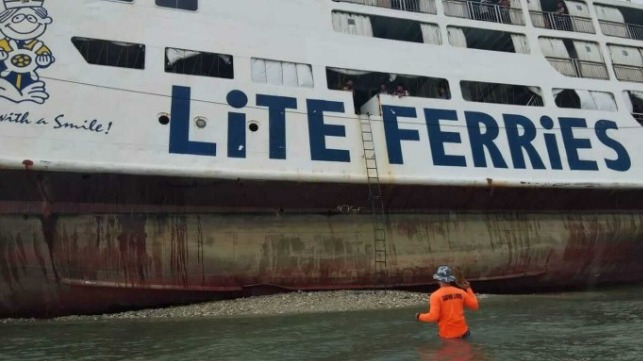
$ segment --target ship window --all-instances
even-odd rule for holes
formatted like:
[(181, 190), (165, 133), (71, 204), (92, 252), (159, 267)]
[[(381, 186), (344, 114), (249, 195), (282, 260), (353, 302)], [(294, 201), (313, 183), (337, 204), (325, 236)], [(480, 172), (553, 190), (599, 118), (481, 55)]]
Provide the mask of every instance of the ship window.
[(144, 69), (145, 65), (145, 45), (139, 44), (77, 37), (73, 37), (72, 42), (76, 48), (89, 64), (135, 69)]
[(555, 69), (562, 74), (571, 77), (578, 77), (598, 79), (609, 79), (609, 75), (605, 64), (600, 46), (596, 43), (579, 40), (540, 37), (539, 41), (541, 49), (546, 58)]
[(643, 125), (643, 92), (639, 91), (627, 91), (625, 100), (633, 116), (639, 123), (639, 124)]
[(638, 9), (631, 7), (617, 7), (595, 4), (598, 20), (602, 30), (603, 34), (610, 36), (640, 40), (643, 40), (643, 10)]
[(169, 73), (184, 74), (191, 75), (233, 79), (234, 75), (233, 57), (228, 55), (172, 48), (166, 48), (165, 61), (165, 71)]
[(571, 89), (553, 89), (553, 93), (555, 97), (555, 103), (560, 108), (567, 108), (593, 110), (614, 111), (618, 110), (614, 97), (611, 93), (605, 92)]
[(487, 103), (518, 105), (529, 106), (543, 106), (542, 94), (542, 90), (537, 87), (516, 85), (509, 84), (491, 83), (467, 81), (462, 81), (461, 86), (464, 99), (468, 101)]
[(524, 35), (505, 32), (472, 28), (448, 27), (447, 31), (449, 42), (452, 46), (502, 52), (521, 53), (526, 54), (530, 53), (529, 47), (527, 39)]
[(196, 11), (198, 8), (198, 0), (156, 0), (156, 5), (158, 6), (178, 9)]
[(364, 15), (333, 11), (332, 16), (333, 27), (335, 31), (350, 34), (393, 40), (440, 45), (442, 43), (440, 30), (437, 25), (425, 23), (404, 19), (370, 15)]
[(371, 102), (379, 104), (376, 98), (380, 95), (390, 96), (392, 101), (400, 98), (394, 93), (401, 87), (412, 97), (417, 97), (443, 99), (451, 99), (449, 84), (447, 79), (410, 75), (385, 73), (359, 70), (353, 70), (329, 67), (326, 72), (328, 88), (332, 90), (337, 90), (352, 91), (356, 113), (360, 113), (360, 109), (366, 104)]
[(253, 82), (274, 85), (298, 87), (305, 87), (312, 88), (314, 84), (311, 65), (298, 63), (286, 62), (255, 58), (251, 58), (251, 76)]
[(608, 44), (613, 65), (613, 66), (617, 79), (622, 81), (643, 82), (643, 48), (626, 47), (624, 46), (612, 44)]

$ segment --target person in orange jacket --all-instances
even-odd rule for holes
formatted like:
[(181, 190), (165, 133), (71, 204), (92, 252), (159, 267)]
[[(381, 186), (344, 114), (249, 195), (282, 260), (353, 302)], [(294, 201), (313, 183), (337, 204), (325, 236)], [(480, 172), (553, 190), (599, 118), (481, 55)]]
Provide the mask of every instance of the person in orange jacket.
[(432, 277), (439, 282), (440, 288), (430, 295), (430, 305), (428, 313), (416, 313), (416, 319), (421, 322), (438, 322), (439, 336), (447, 339), (468, 337), (470, 332), (464, 316), (464, 306), (475, 311), (479, 308), (478, 300), (470, 286), (469, 281), (463, 280), (457, 285), (455, 276), (452, 269), (448, 266), (439, 266)]

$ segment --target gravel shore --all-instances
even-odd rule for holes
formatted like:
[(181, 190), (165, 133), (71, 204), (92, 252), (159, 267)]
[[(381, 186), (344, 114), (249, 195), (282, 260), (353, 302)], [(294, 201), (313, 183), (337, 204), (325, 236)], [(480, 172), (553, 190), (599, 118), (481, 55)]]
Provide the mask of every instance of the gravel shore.
[[(421, 311), (428, 307), (428, 294), (422, 293), (386, 290), (388, 291), (341, 291), (319, 292), (300, 292), (217, 301), (193, 305), (143, 310), (93, 316), (70, 316), (57, 318), (53, 321), (80, 321), (126, 319), (198, 318), (214, 318), (256, 315), (278, 315), (353, 311), (416, 307)], [(34, 320), (6, 320), (0, 320), (0, 323), (33, 322)]]

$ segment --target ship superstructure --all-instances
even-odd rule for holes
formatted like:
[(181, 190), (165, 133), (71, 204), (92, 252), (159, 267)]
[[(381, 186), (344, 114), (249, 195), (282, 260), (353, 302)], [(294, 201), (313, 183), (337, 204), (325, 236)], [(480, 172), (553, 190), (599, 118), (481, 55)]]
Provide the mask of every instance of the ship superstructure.
[(0, 316), (47, 316), (155, 306), (276, 291), (376, 288), (429, 287), (433, 269), (440, 264), (458, 265), (481, 290), (511, 292), (642, 281), (643, 277), (643, 157), (643, 5), (619, 1), (502, 0), (496, 3), (453, 0), (237, 0), (5, 0), (0, 15), (0, 150)]

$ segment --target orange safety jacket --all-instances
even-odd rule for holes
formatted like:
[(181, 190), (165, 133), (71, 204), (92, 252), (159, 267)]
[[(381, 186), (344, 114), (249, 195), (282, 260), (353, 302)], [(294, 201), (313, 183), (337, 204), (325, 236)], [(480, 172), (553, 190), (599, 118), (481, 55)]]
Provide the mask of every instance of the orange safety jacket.
[(438, 322), (439, 336), (443, 338), (455, 338), (462, 337), (468, 330), (464, 315), (464, 306), (475, 311), (479, 308), (478, 300), (470, 287), (465, 291), (459, 288), (451, 286), (446, 286), (439, 289), (430, 295), (430, 305), (429, 312), (418, 315), (418, 320), (422, 322)]

